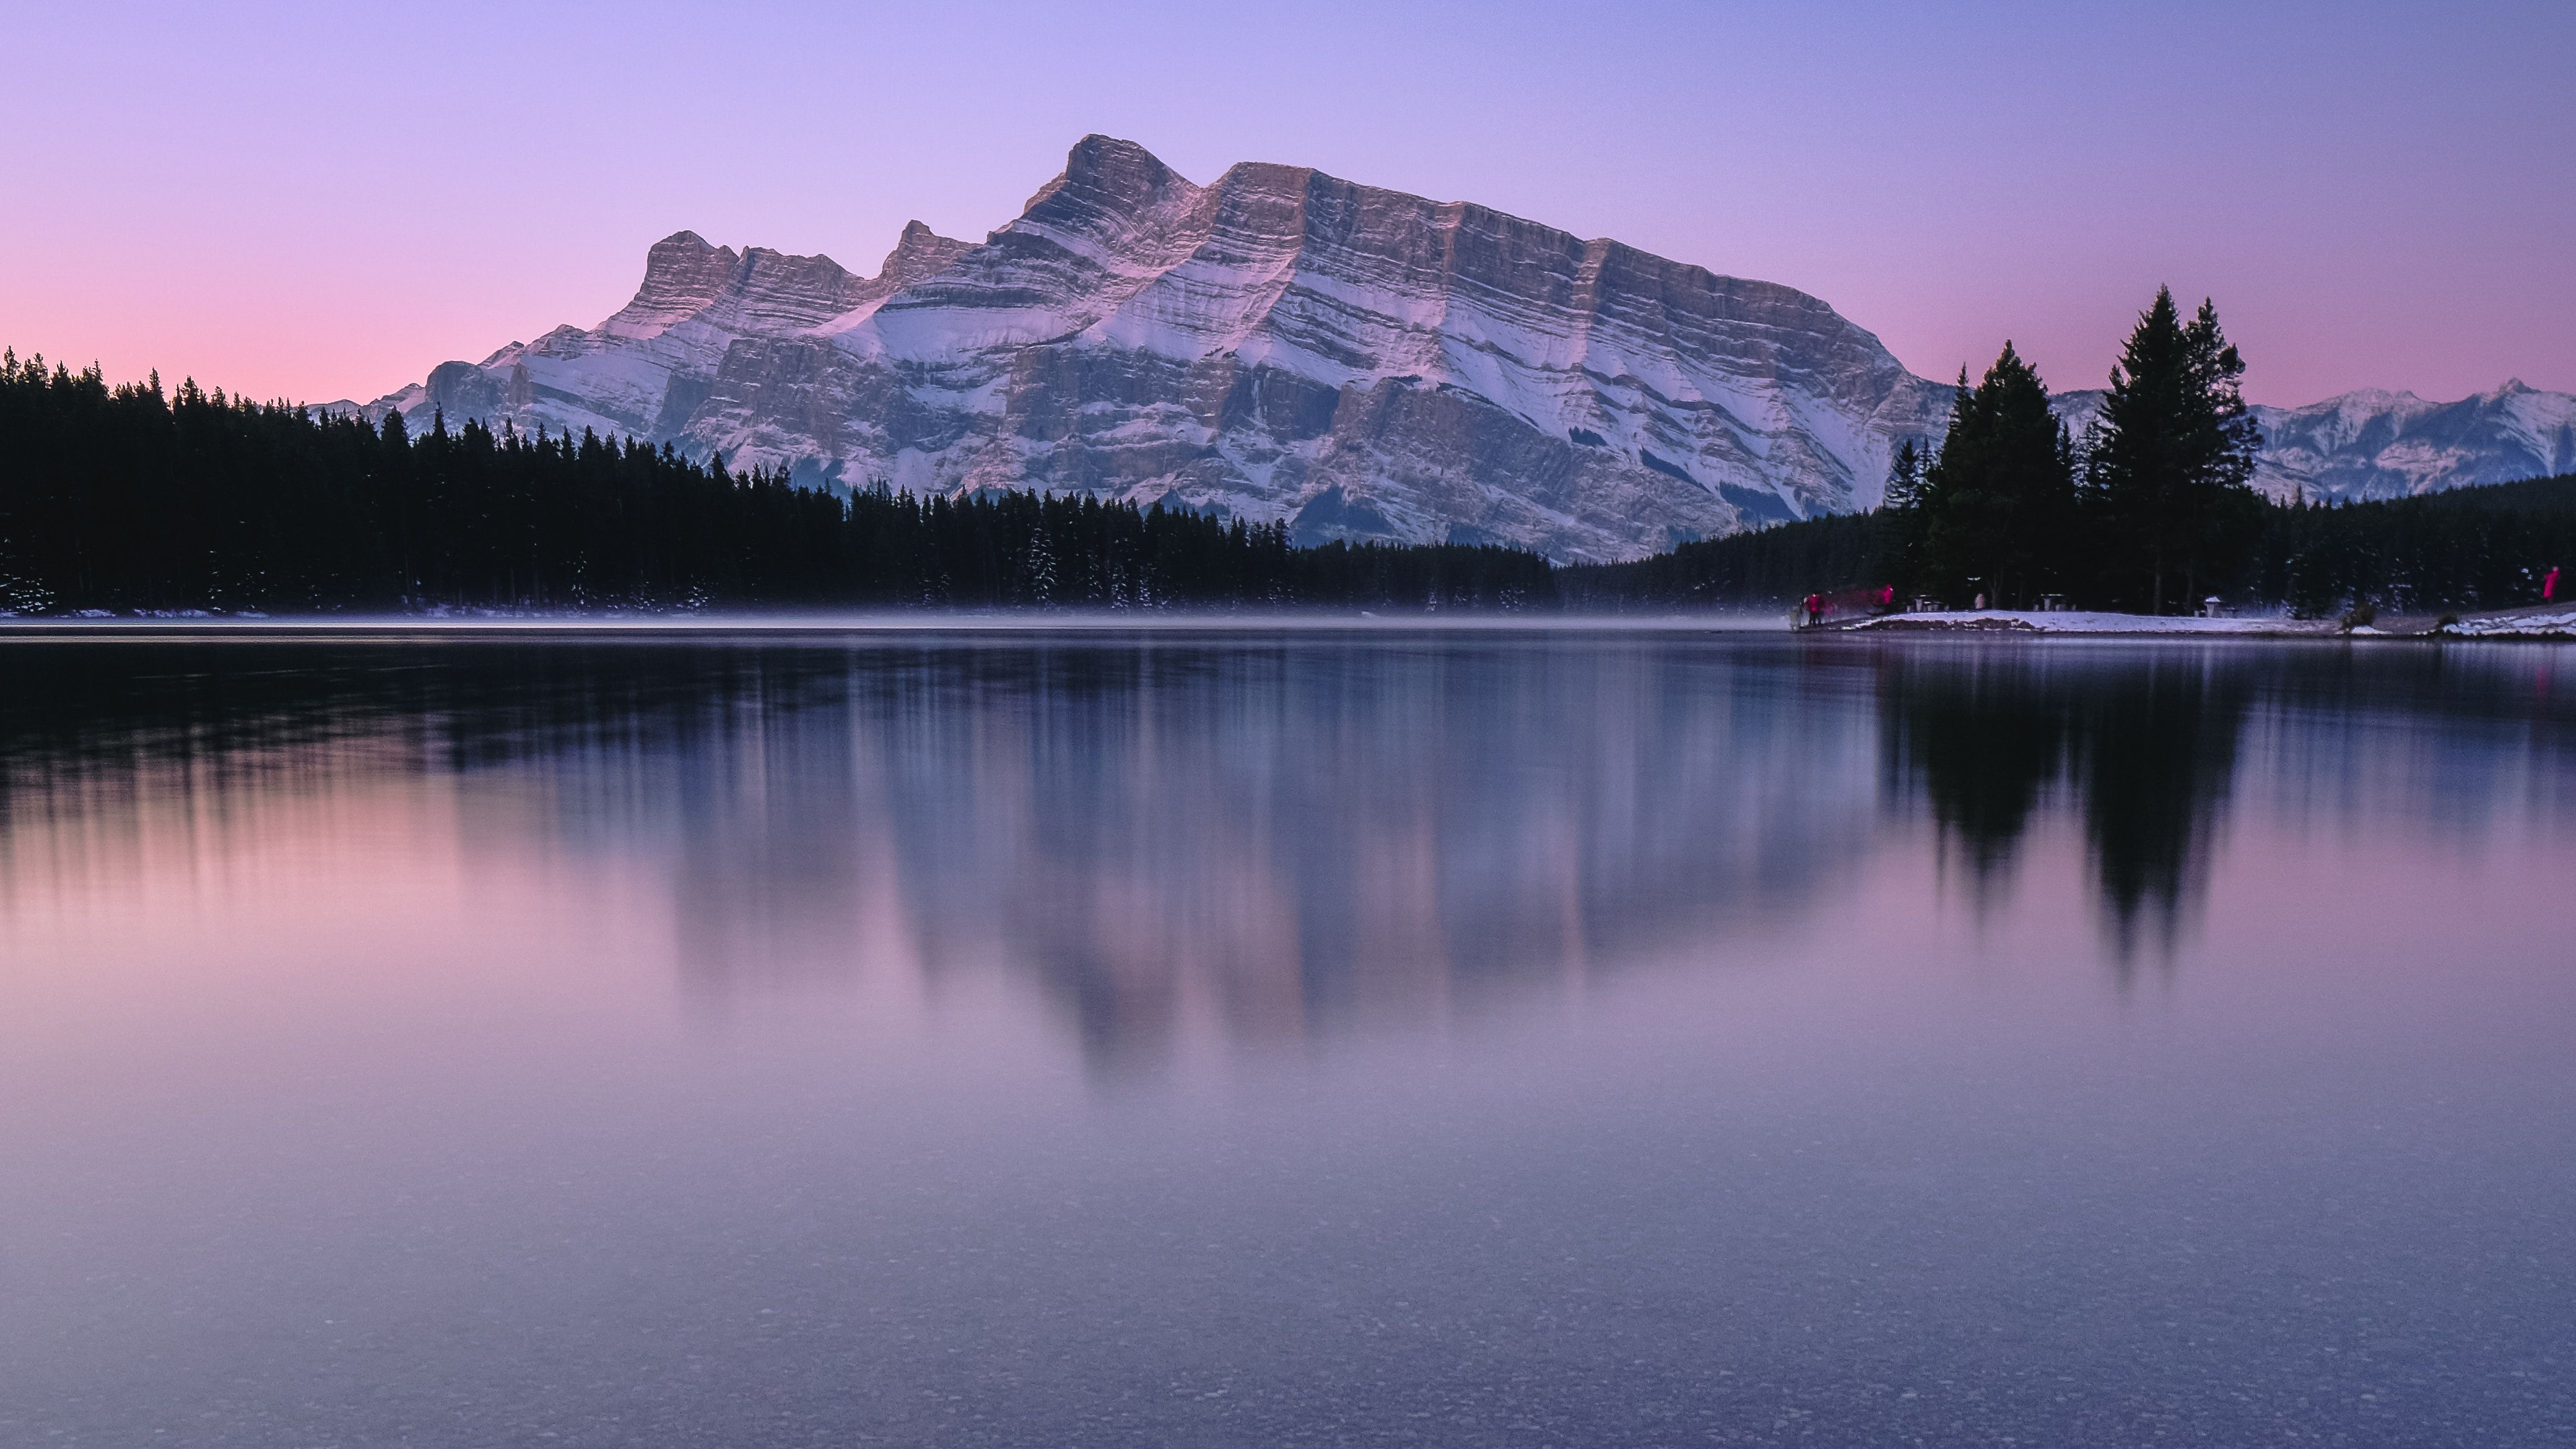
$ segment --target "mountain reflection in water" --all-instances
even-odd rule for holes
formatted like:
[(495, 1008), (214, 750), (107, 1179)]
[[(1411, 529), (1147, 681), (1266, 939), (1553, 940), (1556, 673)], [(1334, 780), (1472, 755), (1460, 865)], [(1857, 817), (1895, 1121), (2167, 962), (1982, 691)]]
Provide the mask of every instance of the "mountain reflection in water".
[(2470, 815), (2528, 784), (2346, 759), (2374, 701), (2406, 700), (2563, 751), (2568, 707), (2495, 655), (2174, 646), (1860, 644), (1622, 636), (1285, 636), (908, 639), (823, 644), (504, 642), (17, 646), (1, 721), (0, 862), (13, 895), (61, 872), (67, 834), (144, 832), (157, 809), (199, 824), (160, 848), (215, 851), (261, 794), (328, 795), (366, 781), (471, 781), (539, 812), (548, 851), (655, 861), (665, 877), (686, 989), (709, 1003), (769, 983), (907, 970), (930, 982), (991, 964), (1035, 979), (1100, 1068), (1165, 1058), (1193, 1009), (1238, 1041), (1294, 1040), (1370, 1022), (1428, 1021), (1680, 952), (1708, 966), (1759, 959), (1763, 932), (1849, 894), (1862, 861), (1927, 818), (1961, 863), (1955, 887), (1981, 916), (2009, 897), (2026, 843), (2054, 818), (2079, 825), (2115, 978), (2148, 945), (2168, 959), (2207, 883), (2250, 729), (2316, 711), (2341, 723), (2267, 738), (2272, 776), (2347, 790), (2415, 785)]
[(1442, 1445), (2548, 1443), (2576, 1416), (2576, 1266), (2567, 876), (2576, 803), (2576, 710), (2554, 646), (1834, 639), (1660, 631), (1315, 631), (335, 640), (0, 639), (0, 1444)]

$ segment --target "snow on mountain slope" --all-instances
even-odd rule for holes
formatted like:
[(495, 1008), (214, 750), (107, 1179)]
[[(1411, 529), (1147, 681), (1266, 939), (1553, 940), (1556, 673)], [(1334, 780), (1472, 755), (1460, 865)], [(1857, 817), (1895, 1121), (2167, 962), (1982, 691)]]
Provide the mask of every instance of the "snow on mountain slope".
[(2256, 480), (2274, 498), (2353, 499), (2404, 496), (2468, 484), (2496, 482), (2576, 471), (2576, 396), (2534, 390), (2517, 381), (2454, 403), (2430, 403), (2409, 393), (2360, 392), (2297, 409), (2255, 408), (2267, 440)]
[(806, 482), (929, 490), (1029, 485), (1176, 504), (1253, 521), (1290, 520), (1300, 537), (1500, 540), (1571, 558), (1623, 558), (1756, 522), (1867, 506), (1897, 441), (1936, 429), (1946, 398), (1823, 302), (1781, 286), (1730, 278), (1480, 208), (1360, 186), (1305, 168), (1246, 163), (1202, 187), (1127, 141), (1087, 137), (1017, 219), (976, 246), (909, 231), (877, 279), (856, 279), (825, 259), (711, 248), (687, 232), (655, 245), (636, 301), (594, 330), (562, 329), (474, 364), (452, 363), (374, 407), (641, 436), (745, 464), (789, 465)]
[[(2407, 392), (2366, 389), (2298, 408), (2251, 405), (2265, 442), (2252, 481), (2256, 489), (2276, 501), (2356, 501), (2407, 496), (2457, 487), (2519, 480), (2576, 471), (2576, 396), (2533, 390), (2517, 380), (2456, 403), (2434, 403)], [(2054, 405), (2079, 440), (2100, 415), (2101, 390), (2057, 394)]]
[(594, 329), (558, 327), (531, 344), (513, 343), (477, 364), (446, 362), (426, 380), (368, 406), (371, 416), (395, 406), (412, 422), (442, 409), (450, 418), (477, 417), (535, 427), (679, 441), (728, 346), (744, 338), (795, 333), (861, 319), (899, 288), (946, 265), (970, 244), (938, 237), (918, 221), (909, 224), (875, 278), (854, 276), (827, 257), (795, 257), (763, 248), (716, 248), (686, 230), (654, 244), (648, 253), (645, 278), (634, 300)]
[[(1292, 526), (1297, 538), (1506, 541), (1570, 560), (1624, 559), (1745, 526), (1875, 505), (1896, 444), (1940, 436), (1951, 389), (1911, 375), (1876, 339), (1814, 297), (1570, 234), (1472, 204), (1435, 202), (1281, 164), (1241, 163), (1202, 187), (1129, 142), (1090, 136), (1012, 222), (977, 245), (941, 238), (914, 222), (874, 278), (857, 277), (826, 258), (714, 247), (685, 231), (654, 245), (635, 300), (594, 329), (562, 328), (474, 363), (452, 362), (368, 409), (637, 436), (742, 465), (787, 466), (808, 485), (941, 491), (1007, 486), (1070, 490)], [(2266, 485), (2375, 496), (2401, 475), (2412, 488), (2540, 473), (2568, 455), (2569, 398), (2509, 388), (2466, 415), (2410, 400), (2307, 420), (2314, 408), (2267, 417)], [(2080, 424), (2090, 394), (2060, 400)]]

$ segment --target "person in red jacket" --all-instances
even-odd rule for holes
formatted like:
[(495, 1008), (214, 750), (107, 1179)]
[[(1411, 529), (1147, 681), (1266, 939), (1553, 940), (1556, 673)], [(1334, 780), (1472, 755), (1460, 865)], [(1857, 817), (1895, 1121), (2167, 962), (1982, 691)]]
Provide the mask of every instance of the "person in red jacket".
[(2559, 567), (2553, 566), (2548, 572), (2544, 579), (2543, 588), (2543, 603), (2553, 602), (2556, 588), (2559, 577)]
[(1806, 597), (1804, 606), (1809, 628), (1820, 625), (1824, 610), (1824, 603), (1820, 594), (1812, 593)]

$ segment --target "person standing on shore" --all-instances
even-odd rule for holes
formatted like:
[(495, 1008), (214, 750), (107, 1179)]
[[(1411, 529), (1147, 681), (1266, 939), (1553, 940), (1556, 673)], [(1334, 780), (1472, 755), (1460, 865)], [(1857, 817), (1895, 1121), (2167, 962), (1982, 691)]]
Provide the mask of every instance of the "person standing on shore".
[(2543, 582), (2542, 599), (2544, 603), (2553, 602), (2560, 571), (2557, 566), (2553, 566), (2546, 575)]

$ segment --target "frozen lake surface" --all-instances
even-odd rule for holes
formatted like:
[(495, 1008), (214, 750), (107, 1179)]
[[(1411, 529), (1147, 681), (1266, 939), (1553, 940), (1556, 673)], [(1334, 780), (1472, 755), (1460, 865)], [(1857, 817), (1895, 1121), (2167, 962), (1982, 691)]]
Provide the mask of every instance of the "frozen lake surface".
[(2538, 1444), (2576, 1440), (2576, 646), (1402, 631), (1196, 633), (0, 642), (0, 1443), (28, 1446)]

